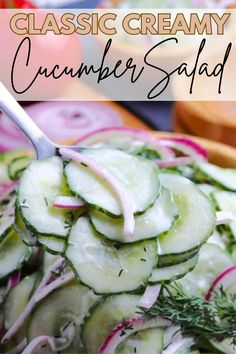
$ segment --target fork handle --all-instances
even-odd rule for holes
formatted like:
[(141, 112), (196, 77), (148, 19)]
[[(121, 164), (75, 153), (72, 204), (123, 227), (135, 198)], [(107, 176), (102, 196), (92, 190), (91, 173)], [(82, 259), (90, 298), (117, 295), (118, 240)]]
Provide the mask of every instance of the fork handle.
[(6, 114), (18, 127), (31, 142), (35, 150), (38, 159), (46, 158), (54, 155), (56, 147), (54, 143), (50, 141), (47, 137), (39, 128), (25, 111), (15, 99), (13, 96), (0, 81), (0, 110), (4, 111)]

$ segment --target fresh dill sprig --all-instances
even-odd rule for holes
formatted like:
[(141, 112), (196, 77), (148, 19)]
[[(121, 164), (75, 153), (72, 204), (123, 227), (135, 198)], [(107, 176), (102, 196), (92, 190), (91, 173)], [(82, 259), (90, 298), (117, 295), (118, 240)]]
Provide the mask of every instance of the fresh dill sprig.
[(162, 291), (155, 303), (150, 309), (148, 309), (141, 307), (141, 311), (147, 316), (153, 316), (160, 315), (180, 326), (183, 335), (189, 335), (195, 337), (197, 340), (202, 339), (221, 341), (225, 339), (232, 339), (232, 344), (236, 345), (236, 295), (230, 295), (225, 292), (223, 288), (213, 294), (213, 297), (211, 301), (207, 301), (200, 297), (191, 295), (184, 291), (183, 287), (176, 283), (173, 285), (163, 286)]

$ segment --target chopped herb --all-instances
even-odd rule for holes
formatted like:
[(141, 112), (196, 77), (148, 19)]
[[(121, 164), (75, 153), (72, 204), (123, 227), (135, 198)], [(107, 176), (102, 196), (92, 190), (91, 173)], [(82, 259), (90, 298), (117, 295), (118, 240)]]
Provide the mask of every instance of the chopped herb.
[(146, 316), (155, 316), (158, 314), (180, 326), (183, 334), (192, 336), (198, 339), (207, 339), (221, 341), (226, 339), (230, 339), (232, 344), (236, 345), (236, 332), (235, 328), (236, 324), (236, 294), (227, 294), (222, 287), (218, 292), (215, 292), (212, 301), (206, 301), (201, 297), (192, 295), (186, 292), (181, 285), (175, 283), (174, 285), (164, 286), (163, 287), (167, 294), (162, 291), (160, 295), (154, 304), (150, 309), (144, 308), (140, 308)]
[(144, 248), (144, 252), (147, 252), (147, 250), (145, 246)]
[(124, 270), (125, 269), (121, 269), (118, 276), (120, 277), (122, 274)]
[(49, 206), (48, 201), (46, 197), (44, 197), (45, 202), (46, 206)]
[(126, 326), (125, 324), (125, 329), (128, 330), (133, 330), (134, 329), (132, 324), (128, 324), (128, 322)]
[(134, 347), (134, 353), (137, 353), (137, 349), (138, 348)]
[(117, 243), (113, 245), (115, 246), (114, 247), (118, 250), (122, 248), (122, 245), (118, 243)]
[(71, 228), (71, 225), (66, 225), (65, 224), (64, 229), (68, 229)]
[(21, 208), (29, 208), (29, 206), (25, 205), (21, 205)]
[(71, 223), (70, 223), (66, 220), (65, 219), (65, 224), (64, 228), (67, 229), (72, 227)]
[(140, 261), (144, 262), (148, 262), (147, 261), (145, 258), (141, 258)]
[(123, 330), (122, 329), (120, 336), (121, 337), (127, 334), (126, 333), (124, 330)]
[(73, 222), (75, 219), (75, 217), (73, 213), (72, 212), (68, 212), (68, 220), (69, 218), (70, 222)]
[(24, 199), (23, 202), (24, 205), (26, 203), (26, 199)]
[(64, 326), (62, 329), (62, 331), (65, 331), (71, 323), (71, 321), (68, 321)]
[(81, 161), (81, 165), (85, 167), (88, 167), (87, 164), (86, 164), (82, 162)]
[(47, 347), (47, 344), (43, 344), (41, 347), (42, 349)]

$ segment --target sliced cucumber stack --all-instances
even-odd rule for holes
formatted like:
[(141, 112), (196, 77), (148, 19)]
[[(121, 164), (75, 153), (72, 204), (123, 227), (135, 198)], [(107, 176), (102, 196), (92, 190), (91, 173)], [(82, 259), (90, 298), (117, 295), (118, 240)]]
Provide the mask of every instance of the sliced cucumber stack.
[(116, 293), (132, 291), (136, 290), (145, 285), (152, 272), (157, 263), (157, 249), (155, 240), (149, 240), (129, 245), (123, 245), (108, 241), (103, 240), (100, 236), (96, 234), (87, 217), (80, 217), (71, 230), (68, 240), (68, 244), (66, 252), (66, 256), (71, 266), (81, 281), (88, 286), (94, 289), (95, 292), (100, 294), (111, 293)]
[[(189, 332), (184, 352), (180, 334), (185, 335), (183, 322), (189, 315), (189, 310), (184, 312), (187, 297), (192, 307), (192, 295), (198, 297), (200, 312), (202, 302), (211, 291), (212, 285), (222, 272), (234, 272), (236, 224), (216, 226), (216, 210), (229, 211), (236, 215), (236, 170), (224, 169), (206, 162), (207, 153), (197, 144), (186, 138), (150, 139), (150, 147), (148, 135), (132, 131), (131, 135), (140, 137), (128, 151), (123, 144), (122, 137), (118, 145), (103, 145), (103, 140), (97, 148), (81, 149), (79, 154), (64, 147), (57, 152), (66, 159), (57, 156), (39, 161), (31, 161), (29, 165), (30, 158), (12, 154), (8, 168), (9, 176), (13, 179), (21, 177), (17, 193), (15, 189), (17, 182), (12, 182), (13, 194), (0, 201), (0, 278), (3, 295), (0, 301), (0, 336), (2, 340), (0, 352), (32, 352), (46, 354), (56, 352), (64, 354), (162, 354), (179, 344), (182, 348), (177, 354), (199, 353), (198, 341), (194, 340), (195, 331)], [(82, 210), (72, 209), (79, 205), (66, 204), (64, 197), (73, 195), (83, 198)], [(227, 341), (213, 342), (214, 347), (229, 354), (235, 351)], [(232, 283), (227, 291), (234, 294), (236, 287), (233, 277), (234, 273), (230, 273)], [(11, 185), (2, 183), (1, 198)], [(27, 350), (19, 344), (24, 337), (27, 341)], [(183, 332), (173, 336), (177, 328)], [(167, 295), (174, 304), (168, 305)], [(217, 315), (216, 324), (222, 319)], [(54, 202), (59, 197), (62, 203)], [(12, 212), (15, 203), (15, 217)], [(185, 299), (179, 309), (181, 299)], [(2, 323), (6, 332), (2, 333)], [(188, 167), (190, 159), (194, 162)], [(166, 167), (158, 169), (157, 165)], [(191, 321), (195, 318), (192, 312)], [(36, 342), (38, 349), (33, 348)], [(213, 339), (217, 339), (212, 331)]]
[(160, 177), (161, 183), (172, 193), (174, 201), (178, 209), (179, 216), (170, 230), (165, 234), (157, 239), (158, 247), (158, 253), (159, 257), (158, 262), (159, 266), (167, 266), (180, 263), (194, 256), (198, 252), (199, 248), (210, 236), (213, 232), (216, 222), (216, 214), (213, 205), (208, 197), (199, 190), (194, 183), (184, 177), (172, 174), (161, 174)]
[(174, 221), (177, 217), (178, 213), (170, 192), (166, 188), (162, 187), (160, 197), (156, 201), (153, 207), (147, 210), (144, 214), (135, 217), (135, 226), (134, 235), (129, 239), (125, 238), (123, 230), (124, 228), (123, 221), (119, 219), (115, 219), (110, 217), (99, 211), (95, 210), (90, 210), (90, 215), (91, 221), (93, 225), (97, 232), (109, 239), (124, 243), (130, 242), (130, 243), (142, 240), (147, 239), (155, 238), (161, 234), (169, 230)]
[[(40, 335), (48, 335), (56, 338), (62, 336), (66, 337), (67, 333), (68, 343), (65, 344), (65, 348), (61, 350), (62, 353), (71, 354), (83, 352), (83, 345), (80, 338), (80, 326), (92, 305), (98, 300), (98, 297), (88, 288), (78, 283), (76, 284), (61, 288), (52, 293), (42, 302), (37, 306), (31, 317), (27, 331), (27, 338), (29, 342)], [(44, 350), (40, 351), (40, 353), (46, 353), (51, 352), (47, 346)]]
[(17, 201), (18, 207), (23, 219), (27, 226), (33, 233), (48, 236), (54, 236), (60, 238), (65, 238), (69, 231), (70, 223), (68, 212), (63, 209), (57, 209), (53, 207), (53, 203), (56, 197), (68, 193), (63, 173), (63, 161), (58, 157), (53, 157), (45, 160), (35, 161), (32, 162), (22, 176), (18, 192)]
[[(134, 210), (136, 214), (142, 214), (149, 208), (153, 206), (160, 193), (160, 185), (158, 177), (158, 171), (156, 165), (152, 162), (143, 158), (130, 155), (122, 151), (109, 149), (85, 149), (83, 153), (94, 160), (98, 164), (107, 169), (120, 183), (131, 196), (134, 203)], [(95, 175), (92, 171), (83, 164), (79, 164), (71, 162), (65, 167), (65, 173), (69, 187), (74, 193), (84, 199), (86, 203), (92, 207), (101, 211), (112, 217), (119, 217), (122, 213), (119, 201), (117, 199), (115, 194), (103, 180)]]

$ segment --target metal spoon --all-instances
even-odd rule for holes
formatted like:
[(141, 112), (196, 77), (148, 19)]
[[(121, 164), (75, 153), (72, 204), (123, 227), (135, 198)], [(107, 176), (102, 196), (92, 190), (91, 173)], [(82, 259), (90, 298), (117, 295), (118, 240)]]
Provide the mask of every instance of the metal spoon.
[[(32, 144), (36, 153), (37, 159), (41, 160), (55, 155), (57, 151), (61, 146), (57, 145), (50, 140), (39, 128), (30, 117), (19, 104), (5, 86), (0, 82), (0, 110), (4, 111), (7, 115), (18, 127), (22, 131)], [(66, 146), (76, 151), (80, 152), (83, 148), (76, 146)]]

